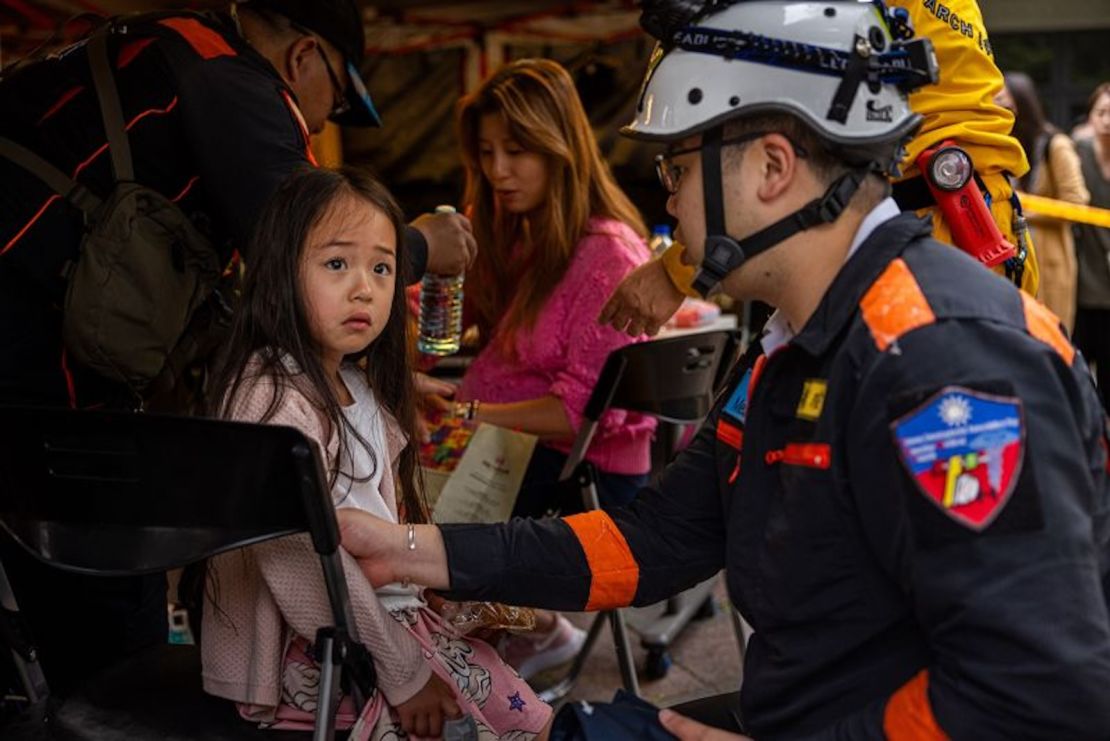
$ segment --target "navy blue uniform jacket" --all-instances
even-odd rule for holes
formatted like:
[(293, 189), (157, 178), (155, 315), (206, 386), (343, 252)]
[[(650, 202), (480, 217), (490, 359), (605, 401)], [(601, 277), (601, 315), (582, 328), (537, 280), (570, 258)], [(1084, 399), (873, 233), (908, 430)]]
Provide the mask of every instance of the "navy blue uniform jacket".
[(726, 569), (729, 595), (755, 631), (745, 659), (740, 713), (756, 738), (1110, 738), (1110, 628), (1106, 602), (1110, 501), (1107, 479), (1106, 422), (1085, 365), (1047, 310), (966, 256), (929, 238), (928, 225), (905, 213), (880, 226), (843, 267), (808, 323), (788, 345), (737, 371), (693, 443), (630, 508), (553, 520), (444, 528), (453, 595), (570, 610), (651, 604)]

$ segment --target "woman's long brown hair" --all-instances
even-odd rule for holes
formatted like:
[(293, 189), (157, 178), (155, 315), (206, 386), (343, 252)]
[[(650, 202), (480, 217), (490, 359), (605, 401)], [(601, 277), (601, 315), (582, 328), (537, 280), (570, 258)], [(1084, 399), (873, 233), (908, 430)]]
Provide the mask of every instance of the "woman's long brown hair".
[[(339, 476), (339, 464), (352, 444), (365, 447), (376, 467), (386, 452), (373, 450), (366, 438), (348, 423), (321, 361), (322, 352), (312, 336), (300, 287), (301, 260), (311, 229), (345, 198), (382, 211), (394, 226), (396, 242), (396, 284), (390, 318), (379, 337), (365, 349), (344, 359), (357, 365), (381, 405), (394, 416), (409, 442), (399, 456), (396, 486), (407, 522), (426, 522), (428, 517), (418, 476), (415, 398), (410, 363), (404, 287), (409, 283), (409, 255), (404, 251), (403, 214), (388, 190), (370, 175), (355, 169), (330, 170), (314, 168), (295, 173), (280, 187), (262, 211), (250, 245), (243, 293), (225, 349), (214, 371), (207, 406), (209, 415), (227, 416), (238, 389), (260, 376), (274, 379), (275, 392), (259, 422), (269, 421), (281, 405), (286, 389), (294, 388), (307, 394), (326, 422), (325, 435), (338, 435), (339, 449), (337, 460), (324, 461), (329, 470), (329, 484), (334, 486)], [(255, 359), (261, 362), (257, 369), (247, 370)], [(296, 369), (284, 362), (286, 356), (295, 362)]]
[[(496, 329), (498, 348), (511, 357), (514, 353), (513, 338), (517, 329), (533, 327), (541, 309), (570, 264), (576, 246), (586, 233), (588, 218), (598, 215), (622, 221), (643, 237), (648, 234), (640, 214), (615, 181), (603, 158), (569, 73), (556, 62), (544, 59), (524, 59), (506, 65), (484, 82), (478, 90), (461, 100), (458, 107), (459, 135), (467, 177), (465, 201), (469, 207), (479, 251), (466, 294), (469, 307), (474, 311), (484, 344), (490, 342)], [(547, 163), (548, 181), (546, 198), (534, 212), (522, 216), (498, 210), (491, 185), (482, 172), (479, 157), (479, 123), (482, 115), (502, 115), (513, 138), (524, 150), (542, 155)]]

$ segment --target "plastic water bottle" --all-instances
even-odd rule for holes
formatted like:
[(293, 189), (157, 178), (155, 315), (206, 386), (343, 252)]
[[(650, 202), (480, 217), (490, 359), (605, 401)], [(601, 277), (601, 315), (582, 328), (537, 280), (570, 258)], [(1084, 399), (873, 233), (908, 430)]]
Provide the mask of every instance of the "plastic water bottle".
[[(422, 353), (441, 356), (453, 354), (459, 350), (462, 332), (463, 293), (464, 275), (448, 276), (426, 273), (421, 282), (418, 348)], [(436, 206), (435, 213), (454, 213), (457, 209), (448, 205)]]
[(665, 224), (659, 224), (652, 227), (652, 231), (648, 243), (649, 248), (654, 256), (658, 256), (665, 252), (674, 242), (670, 226)]

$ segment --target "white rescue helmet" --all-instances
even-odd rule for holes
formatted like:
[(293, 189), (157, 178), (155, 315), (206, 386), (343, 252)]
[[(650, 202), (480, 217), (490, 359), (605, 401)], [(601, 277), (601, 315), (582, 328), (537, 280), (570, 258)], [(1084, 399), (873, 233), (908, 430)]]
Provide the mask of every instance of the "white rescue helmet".
[[(694, 287), (704, 294), (750, 257), (774, 246), (796, 232), (837, 220), (867, 173), (893, 174), (905, 144), (923, 120), (907, 105), (908, 92), (937, 80), (937, 65), (931, 42), (914, 38), (905, 9), (888, 10), (881, 0), (643, 0), (642, 26), (658, 39), (640, 93), (636, 119), (621, 132), (639, 140), (671, 142), (702, 133), (702, 169), (707, 231), (706, 250)], [(769, 113), (789, 113), (809, 126), (851, 171), (834, 181), (822, 198), (739, 242), (724, 233), (720, 154), (722, 126), (731, 119)]]

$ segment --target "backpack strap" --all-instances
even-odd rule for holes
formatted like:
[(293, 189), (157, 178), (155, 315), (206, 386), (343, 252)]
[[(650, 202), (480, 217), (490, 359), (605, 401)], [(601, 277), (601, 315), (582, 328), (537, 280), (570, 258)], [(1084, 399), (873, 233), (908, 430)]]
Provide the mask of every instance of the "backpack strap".
[(0, 136), (0, 155), (36, 176), (56, 192), (87, 215), (91, 216), (101, 206), (101, 200), (84, 186), (72, 179), (50, 163), (22, 145)]
[(117, 182), (134, 182), (134, 168), (120, 99), (108, 52), (108, 37), (112, 31), (110, 24), (96, 32), (88, 40), (87, 51), (106, 136), (109, 146), (115, 178)]
[[(95, 32), (87, 41), (87, 52), (112, 161), (113, 170), (116, 181), (134, 181), (133, 162), (116, 82), (111, 69), (107, 43), (112, 26), (105, 26)], [(100, 198), (31, 150), (11, 140), (0, 137), (0, 155), (27, 170), (88, 216), (92, 215), (102, 203)]]

